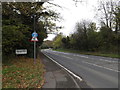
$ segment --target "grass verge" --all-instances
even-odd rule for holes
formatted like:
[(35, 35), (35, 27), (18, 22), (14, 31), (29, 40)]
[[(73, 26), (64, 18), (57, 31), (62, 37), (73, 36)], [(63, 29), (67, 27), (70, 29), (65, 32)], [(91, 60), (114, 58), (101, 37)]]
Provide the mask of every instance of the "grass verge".
[(64, 49), (56, 49), (55, 51), (65, 52), (74, 53), (82, 54), (89, 55), (101, 56), (115, 58), (120, 58), (120, 55), (118, 54), (108, 53), (94, 52), (85, 52), (76, 50)]
[(16, 58), (14, 59), (16, 60), (11, 60), (13, 61), (9, 64), (3, 64), (2, 73), (3, 74), (2, 77), (2, 88), (41, 88), (41, 87), (44, 83), (44, 75), (45, 69), (44, 71), (44, 66), (41, 62), (39, 58), (35, 60), (37, 61), (36, 62), (35, 65), (33, 59), (29, 58), (22, 57), (18, 57)]

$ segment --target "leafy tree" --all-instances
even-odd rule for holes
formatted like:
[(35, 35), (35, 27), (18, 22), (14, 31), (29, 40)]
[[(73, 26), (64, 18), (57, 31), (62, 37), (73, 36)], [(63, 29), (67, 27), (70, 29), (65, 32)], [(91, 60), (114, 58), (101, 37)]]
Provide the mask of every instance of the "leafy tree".
[(62, 39), (63, 47), (66, 48), (70, 48), (70, 40), (68, 35), (67, 37), (63, 37)]
[(96, 37), (98, 36), (96, 25), (96, 23), (91, 22), (88, 26), (87, 30), (88, 44), (88, 50), (91, 51), (96, 51), (98, 48), (98, 41)]
[(71, 35), (70, 38), (70, 48), (72, 49), (76, 49), (77, 47), (76, 48), (77, 44), (76, 39), (76, 34), (75, 33)]
[(53, 41), (47, 40), (46, 41), (45, 40), (41, 46), (42, 50), (43, 49), (53, 48)]
[(62, 33), (58, 34), (53, 40), (53, 47), (56, 48), (61, 48), (63, 46), (62, 41), (63, 36)]
[[(37, 48), (41, 45), (45, 37), (46, 38), (47, 36), (47, 32), (49, 28), (50, 32), (54, 31), (56, 26), (53, 21), (58, 19), (58, 14), (53, 11), (49, 10), (45, 12), (42, 11), (46, 9), (42, 6), (44, 4), (41, 2), (34, 2), (36, 3), (28, 2), (6, 2), (2, 3), (2, 4), (3, 8), (2, 9), (2, 15), (3, 19), (2, 21), (3, 25), (2, 29), (3, 27), (2, 33), (3, 31), (3, 57), (6, 57), (11, 55), (15, 55), (15, 49), (22, 49), (26, 48), (28, 51), (28, 52), (27, 56), (32, 57), (33, 57), (33, 42), (30, 41), (32, 37), (31, 36), (31, 35), (35, 29), (39, 36), (38, 37)], [(45, 27), (45, 25), (48, 28), (47, 30)], [(41, 20), (41, 17), (43, 17), (43, 20)], [(47, 24), (43, 23), (46, 22)], [(34, 23), (35, 20), (35, 25)]]
[(113, 34), (111, 30), (109, 30), (111, 29), (106, 26), (102, 27), (101, 26), (98, 38), (99, 44), (100, 47), (99, 47), (101, 51), (105, 51), (106, 53), (106, 51), (110, 50), (110, 46), (113, 41)]
[[(112, 53), (116, 53), (120, 51), (120, 49), (118, 48), (120, 44), (120, 32), (119, 34), (120, 26), (120, 9), (118, 1), (111, 1), (113, 0), (107, 1), (102, 1), (100, 0), (100, 4), (98, 10), (98, 11), (102, 11), (98, 14), (100, 15), (100, 19), (99, 22), (101, 23), (101, 27), (100, 25), (98, 29), (96, 26), (96, 23), (88, 21), (84, 21), (86, 20), (76, 23), (75, 29), (77, 30), (73, 33), (73, 34), (67, 37), (62, 37), (62, 36), (60, 37), (58, 36), (54, 39), (56, 42), (55, 46), (56, 45), (61, 48), (74, 49), (82, 51), (91, 51)], [(75, 0), (74, 0), (74, 1), (78, 2)], [(61, 40), (61, 37), (63, 38)]]
[(88, 50), (88, 38), (87, 33), (88, 23), (90, 22), (84, 21), (81, 22), (76, 24), (76, 30), (75, 35), (77, 44), (76, 42), (76, 46), (77, 45), (76, 47), (78, 47), (79, 50)]

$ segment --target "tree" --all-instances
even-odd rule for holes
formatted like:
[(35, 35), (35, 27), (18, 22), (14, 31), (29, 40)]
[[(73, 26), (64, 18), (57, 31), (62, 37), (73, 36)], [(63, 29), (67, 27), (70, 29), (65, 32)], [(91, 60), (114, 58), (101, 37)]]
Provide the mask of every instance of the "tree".
[(100, 28), (99, 37), (98, 35), (99, 46), (99, 50), (102, 51), (106, 52), (110, 50), (110, 47), (113, 41), (113, 34), (111, 30), (109, 30), (111, 29), (106, 26), (104, 26)]
[[(44, 9), (42, 5), (44, 3), (40, 2), (34, 2), (36, 3), (28, 2), (6, 2), (2, 3), (3, 8), (2, 9), (2, 13), (3, 19), (2, 17), (3, 28), (2, 33), (3, 31), (3, 53), (4, 57), (12, 55), (14, 55), (15, 49), (24, 49), (24, 48), (28, 49), (28, 56), (32, 57), (33, 55), (33, 42), (30, 42), (31, 37), (32, 39), (31, 34), (33, 33), (34, 29), (34, 27), (39, 36), (38, 37), (37, 47), (37, 49), (39, 45), (41, 45), (45, 37), (46, 39), (47, 35), (47, 31), (45, 27), (45, 23), (41, 20), (40, 19), (41, 15), (42, 17), (46, 17), (47, 23), (46, 28), (47, 26), (52, 33), (53, 29), (53, 28), (57, 27), (55, 26), (53, 21), (58, 19), (58, 14), (53, 11), (47, 10), (49, 11), (43, 12)], [(35, 19), (35, 28), (34, 25), (34, 17)]]
[(63, 47), (66, 48), (70, 48), (70, 40), (68, 35), (67, 37), (63, 37), (62, 39)]
[(116, 6), (114, 13), (115, 17), (114, 16), (115, 26), (115, 31), (117, 34), (119, 30), (120, 32), (120, 6)]
[(117, 1), (107, 0), (109, 1), (102, 1), (100, 0), (100, 4), (98, 10), (99, 12), (100, 10), (99, 16), (100, 14), (101, 21), (100, 19), (101, 23), (102, 23), (112, 30), (113, 30), (116, 25), (114, 24), (118, 24), (118, 20), (116, 18), (117, 13), (119, 12), (118, 8), (119, 6), (119, 2)]
[(119, 33), (118, 33), (120, 29), (119, 30), (120, 26), (120, 23), (119, 25), (120, 21), (120, 14), (119, 16), (120, 12), (119, 1), (114, 1), (111, 0), (107, 1), (100, 1), (99, 11), (103, 12), (100, 17), (101, 17), (101, 24), (102, 22), (100, 30), (98, 37), (99, 38), (98, 40), (100, 44), (99, 45), (101, 49), (99, 50), (103, 51), (101, 50), (108, 51), (112, 51), (116, 52), (117, 51), (116, 47), (117, 49), (116, 45), (118, 45), (119, 38), (115, 38), (118, 37)]
[(47, 40), (43, 42), (43, 43), (40, 47), (43, 49), (53, 48), (53, 41)]
[(58, 34), (53, 40), (53, 47), (56, 48), (60, 48), (64, 45), (62, 45), (62, 40), (63, 36), (62, 33)]
[(84, 21), (81, 22), (76, 24), (76, 28), (77, 32), (76, 30), (76, 35), (77, 39), (76, 37), (78, 47), (80, 48), (78, 49), (84, 50), (88, 50), (88, 38), (87, 33), (88, 31), (87, 30), (89, 23), (89, 22), (84, 20)]
[(87, 30), (88, 44), (88, 50), (91, 51), (97, 51), (98, 46), (98, 42), (97, 38), (98, 34), (96, 26), (96, 23), (92, 22), (90, 22), (88, 26)]

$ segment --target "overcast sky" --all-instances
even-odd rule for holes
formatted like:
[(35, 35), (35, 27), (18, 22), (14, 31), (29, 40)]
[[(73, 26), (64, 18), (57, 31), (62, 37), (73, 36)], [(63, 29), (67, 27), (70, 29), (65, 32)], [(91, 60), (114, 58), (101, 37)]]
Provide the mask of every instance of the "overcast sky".
[[(77, 3), (77, 7), (74, 1), (72, 0), (54, 0), (50, 2), (52, 2), (52, 3), (60, 5), (62, 8), (56, 7), (52, 7), (52, 9), (53, 9), (60, 13), (64, 20), (63, 20), (59, 23), (56, 24), (61, 25), (64, 27), (64, 28), (59, 31), (61, 32), (65, 35), (69, 35), (69, 34), (73, 33), (76, 22), (80, 21), (81, 20), (87, 20), (96, 21), (94, 17), (96, 13), (95, 11), (95, 7), (99, 4), (98, 3), (97, 1), (99, 0), (83, 0), (83, 2), (79, 3)], [(54, 36), (55, 35), (48, 35), (48, 39), (47, 37), (48, 40), (52, 40)], [(46, 3), (45, 6), (50, 5)]]

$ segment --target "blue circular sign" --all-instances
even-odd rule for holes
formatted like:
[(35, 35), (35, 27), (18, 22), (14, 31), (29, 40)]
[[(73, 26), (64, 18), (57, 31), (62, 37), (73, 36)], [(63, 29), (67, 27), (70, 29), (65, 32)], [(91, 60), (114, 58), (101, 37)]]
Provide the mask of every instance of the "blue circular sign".
[(36, 37), (35, 38), (39, 35), (35, 32), (33, 32), (32, 35), (32, 37)]

